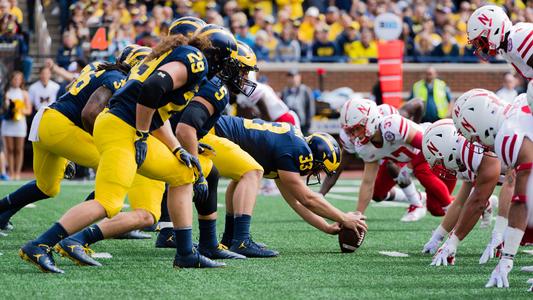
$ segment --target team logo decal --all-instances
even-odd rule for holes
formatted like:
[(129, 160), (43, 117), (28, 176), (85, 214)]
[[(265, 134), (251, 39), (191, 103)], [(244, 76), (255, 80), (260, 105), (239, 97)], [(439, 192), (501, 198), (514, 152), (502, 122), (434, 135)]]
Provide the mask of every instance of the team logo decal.
[(395, 137), (394, 133), (393, 133), (389, 131), (388, 131), (384, 133), (384, 139), (389, 142), (390, 142), (394, 141)]
[(511, 38), (508, 39), (507, 52), (511, 52), (512, 48), (513, 50), (513, 46), (512, 39)]

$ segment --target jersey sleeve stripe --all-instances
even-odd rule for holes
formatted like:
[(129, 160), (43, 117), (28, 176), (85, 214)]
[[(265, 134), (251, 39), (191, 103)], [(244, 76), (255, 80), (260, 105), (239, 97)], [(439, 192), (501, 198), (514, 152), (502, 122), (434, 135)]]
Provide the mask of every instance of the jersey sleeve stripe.
[(508, 166), (508, 162), (507, 162), (505, 150), (507, 142), (509, 138), (509, 136), (505, 136), (503, 139), (501, 147), (501, 152), (502, 158), (506, 166), (507, 164)]
[(404, 135), (403, 134), (402, 131), (403, 133), (404, 122), (403, 118), (401, 118), (400, 127), (400, 134)]
[[(472, 144), (470, 143), (467, 148), (468, 150), (468, 155), (467, 162), (470, 169), (470, 170), (475, 171), (473, 167), (473, 162), (474, 148), (474, 144)], [(466, 143), (465, 144), (466, 146)]]
[(461, 158), (464, 165), (466, 161), (465, 152), (466, 154), (466, 144), (468, 143), (464, 142), (463, 141), (463, 145), (461, 151)]
[(531, 41), (526, 48), (521, 54), (521, 56), (524, 60), (525, 56), (526, 56), (533, 45), (533, 41)]
[(533, 29), (526, 37), (522, 42), (518, 48), (517, 49), (518, 52), (522, 51), (521, 50), (529, 40), (533, 34)]
[(512, 163), (513, 161), (514, 149), (517, 138), (517, 135), (515, 134), (512, 139), (510, 143), (509, 151), (509, 155), (510, 161), (508, 162)]

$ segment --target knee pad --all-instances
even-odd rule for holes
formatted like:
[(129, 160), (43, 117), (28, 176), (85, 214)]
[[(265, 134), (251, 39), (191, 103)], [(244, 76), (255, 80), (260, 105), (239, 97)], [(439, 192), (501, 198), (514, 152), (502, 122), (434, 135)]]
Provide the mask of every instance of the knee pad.
[(197, 211), (199, 215), (203, 215), (206, 216), (211, 214), (217, 211), (217, 192), (219, 177), (219, 173), (215, 166), (213, 166), (210, 173), (206, 178), (208, 184), (209, 192), (208, 200), (203, 203), (196, 203), (195, 201), (195, 206)]

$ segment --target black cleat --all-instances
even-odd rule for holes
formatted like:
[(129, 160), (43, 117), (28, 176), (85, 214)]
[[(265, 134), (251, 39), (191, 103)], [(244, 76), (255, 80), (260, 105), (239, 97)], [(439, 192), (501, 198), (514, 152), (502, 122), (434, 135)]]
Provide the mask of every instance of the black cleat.
[(177, 245), (174, 237), (173, 230), (172, 228), (164, 228), (159, 231), (155, 244), (155, 248), (171, 248), (175, 249)]
[(214, 268), (223, 267), (227, 264), (223, 263), (214, 261), (202, 255), (197, 251), (193, 249), (193, 253), (189, 255), (185, 256), (176, 255), (173, 264), (174, 268)]
[(208, 258), (213, 259), (246, 259), (246, 256), (229, 251), (227, 247), (222, 244), (220, 244), (215, 248), (210, 248), (198, 247), (198, 251), (203, 255)]
[(129, 239), (133, 240), (144, 239), (150, 239), (153, 237), (149, 234), (141, 232), (143, 231), (137, 230), (133, 230), (131, 231), (114, 237), (114, 239)]
[(77, 241), (70, 238), (66, 238), (59, 242), (54, 248), (55, 251), (59, 253), (63, 257), (65, 257), (71, 260), (76, 264), (80, 266), (102, 266), (102, 264), (94, 259), (90, 256), (94, 251), (87, 246), (89, 245), (83, 245)]
[(9, 221), (8, 221), (4, 223), (0, 223), (0, 231), (12, 231), (14, 228), (13, 224)]
[(57, 273), (61, 274), (65, 272), (64, 271), (56, 267), (55, 262), (52, 255), (50, 247), (46, 245), (42, 244), (37, 245), (30, 241), (22, 247), (19, 251), (19, 255), (21, 258), (23, 260), (33, 264), (39, 268), (42, 272), (49, 273)]
[(275, 257), (279, 255), (277, 251), (261, 247), (250, 238), (246, 240), (240, 241), (234, 240), (229, 250), (236, 253), (243, 255), (249, 258), (264, 258)]
[(156, 232), (160, 230), (159, 225), (159, 223), (156, 223), (151, 226), (143, 228), (142, 231), (147, 232)]

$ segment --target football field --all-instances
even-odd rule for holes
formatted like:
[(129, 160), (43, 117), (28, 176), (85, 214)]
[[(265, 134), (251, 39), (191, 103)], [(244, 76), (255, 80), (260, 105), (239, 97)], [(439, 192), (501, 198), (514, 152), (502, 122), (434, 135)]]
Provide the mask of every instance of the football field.
[[(336, 236), (327, 235), (318, 231), (300, 219), (279, 196), (259, 196), (252, 224), (253, 240), (264, 242), (281, 253), (279, 257), (271, 259), (251, 259), (227, 262), (227, 267), (220, 269), (194, 269), (180, 270), (172, 268), (174, 249), (154, 249), (155, 234), (152, 240), (107, 240), (94, 245), (94, 251), (111, 253), (112, 258), (102, 259), (103, 268), (77, 267), (69, 260), (55, 256), (58, 264), (66, 273), (62, 275), (43, 274), (34, 267), (20, 260), (17, 253), (21, 245), (41, 232), (54, 222), (69, 208), (84, 198), (92, 189), (92, 184), (69, 182), (63, 185), (61, 193), (57, 198), (38, 202), (34, 208), (25, 208), (13, 218), (15, 230), (0, 238), (0, 299), (56, 298), (157, 299), (218, 299), (427, 299), (532, 299), (532, 294), (527, 292), (527, 280), (533, 274), (519, 271), (522, 266), (533, 265), (533, 256), (523, 253), (521, 248), (510, 277), (511, 289), (485, 289), (484, 286), (497, 261), (493, 260), (486, 265), (480, 266), (477, 261), (490, 237), (491, 229), (475, 229), (459, 247), (455, 266), (438, 268), (430, 267), (431, 257), (419, 252), (441, 219), (428, 216), (416, 223), (400, 223), (405, 208), (397, 205), (373, 203), (367, 212), (369, 229), (365, 242), (355, 253), (347, 254), (340, 253)], [(354, 210), (358, 180), (341, 180), (327, 199), (344, 211)], [(219, 197), (219, 234), (222, 234), (224, 210), (222, 192)], [(0, 185), (0, 193), (2, 197), (19, 186), (20, 182)], [(383, 250), (405, 253), (409, 257), (394, 257), (382, 255)], [(223, 192), (227, 182), (223, 181), (219, 191)], [(195, 226), (194, 234), (197, 239), (198, 232)]]

